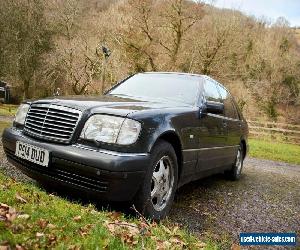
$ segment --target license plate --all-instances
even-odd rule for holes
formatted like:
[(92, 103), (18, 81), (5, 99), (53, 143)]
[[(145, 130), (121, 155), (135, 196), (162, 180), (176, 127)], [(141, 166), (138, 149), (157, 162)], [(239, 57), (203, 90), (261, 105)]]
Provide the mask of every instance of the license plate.
[(46, 166), (47, 168), (49, 161), (49, 151), (32, 145), (19, 141), (17, 141), (16, 144), (16, 149), (15, 154), (16, 156), (29, 161), (35, 163), (39, 165)]

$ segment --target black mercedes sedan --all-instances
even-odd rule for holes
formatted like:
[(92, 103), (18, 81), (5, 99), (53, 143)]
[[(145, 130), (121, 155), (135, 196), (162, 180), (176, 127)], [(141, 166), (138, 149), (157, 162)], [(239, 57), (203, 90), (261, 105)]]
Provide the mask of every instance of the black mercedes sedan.
[(156, 220), (164, 218), (170, 209), (177, 189), (187, 183), (209, 175), (222, 172), (235, 181), (240, 178), (244, 159), (248, 149), (247, 139), (248, 133), (248, 126), (233, 98), (226, 88), (208, 76), (182, 73), (148, 73), (135, 74), (118, 83), (103, 96), (75, 96), (57, 97), (25, 102), (20, 105), (12, 127), (5, 130), (2, 138), (4, 150), (9, 161), (29, 176), (40, 182), (68, 190), (75, 190), (83, 194), (110, 201), (131, 201), (140, 212), (147, 217)]

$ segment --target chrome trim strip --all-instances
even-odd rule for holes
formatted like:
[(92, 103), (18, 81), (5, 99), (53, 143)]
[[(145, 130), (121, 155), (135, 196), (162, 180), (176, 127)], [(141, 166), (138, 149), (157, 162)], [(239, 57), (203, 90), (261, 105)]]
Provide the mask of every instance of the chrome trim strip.
[[(126, 157), (135, 156), (147, 156), (150, 154), (148, 153), (125, 153), (113, 151), (101, 149), (97, 149), (99, 150), (86, 146), (77, 144), (73, 144), (71, 145), (66, 145), (69, 146), (75, 147), (77, 148), (92, 151), (106, 154), (114, 156), (122, 156)], [(33, 143), (35, 143), (37, 142), (29, 137), (26, 137), (22, 132), (22, 130), (12, 127), (11, 129), (12, 129), (21, 137), (32, 142)], [(36, 144), (32, 144), (34, 145)]]
[(236, 121), (236, 122), (241, 121), (241, 120), (228, 117), (221, 115), (210, 113), (208, 113), (209, 116), (217, 118), (223, 119), (223, 120)]
[(72, 146), (77, 148), (91, 151), (95, 152), (102, 153), (114, 156), (126, 157), (137, 156), (146, 156), (150, 154), (146, 153), (126, 153), (113, 151), (102, 149), (95, 149), (87, 146), (75, 144), (72, 145)]
[(181, 151), (186, 152), (200, 151), (204, 151), (218, 149), (232, 148), (239, 147), (239, 145), (233, 145), (235, 146), (230, 146), (214, 147), (207, 148), (193, 149), (185, 149)]

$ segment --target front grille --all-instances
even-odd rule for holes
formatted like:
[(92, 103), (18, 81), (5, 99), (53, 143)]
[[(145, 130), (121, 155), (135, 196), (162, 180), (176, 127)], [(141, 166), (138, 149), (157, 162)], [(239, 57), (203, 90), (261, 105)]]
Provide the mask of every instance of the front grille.
[(62, 106), (51, 104), (32, 104), (27, 114), (25, 123), (24, 132), (29, 135), (33, 137), (39, 138), (50, 141), (69, 142), (71, 139), (81, 115), (81, 111), (74, 109)]
[(37, 164), (28, 161), (15, 156), (15, 153), (7, 148), (3, 148), (6, 154), (9, 159), (19, 164), (24, 168), (30, 171), (35, 171), (65, 183), (71, 184), (75, 186), (80, 187), (86, 188), (94, 191), (101, 192), (108, 192), (109, 182), (104, 180), (93, 177), (89, 177), (70, 172), (63, 168), (59, 165), (54, 164), (48, 167), (41, 166)]

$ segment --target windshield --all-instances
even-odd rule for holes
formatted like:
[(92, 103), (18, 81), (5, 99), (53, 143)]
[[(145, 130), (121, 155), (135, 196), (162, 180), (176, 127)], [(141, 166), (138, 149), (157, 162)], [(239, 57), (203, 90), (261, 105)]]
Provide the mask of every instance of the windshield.
[(181, 102), (187, 104), (195, 104), (198, 92), (199, 86), (199, 77), (193, 76), (184, 75), (164, 74), (149, 74), (138, 74), (131, 77), (127, 80), (115, 88), (111, 90), (108, 94), (113, 95), (130, 97), (152, 99), (163, 100), (161, 99), (172, 101)]

